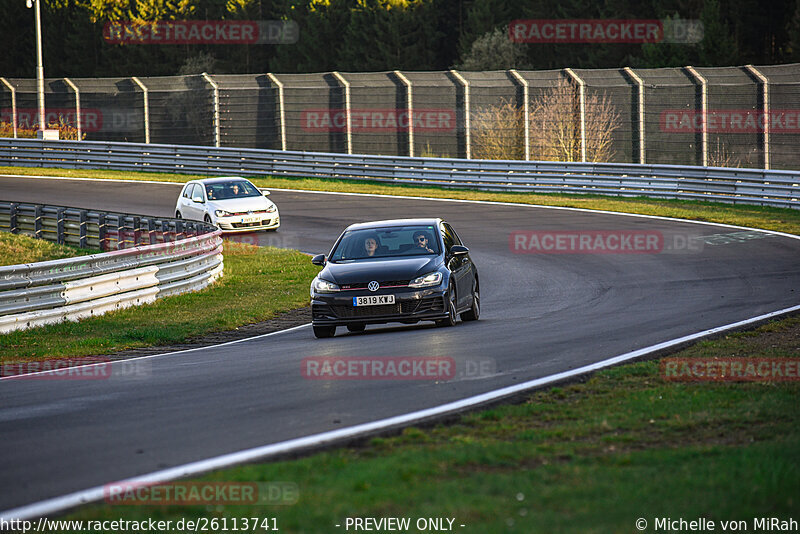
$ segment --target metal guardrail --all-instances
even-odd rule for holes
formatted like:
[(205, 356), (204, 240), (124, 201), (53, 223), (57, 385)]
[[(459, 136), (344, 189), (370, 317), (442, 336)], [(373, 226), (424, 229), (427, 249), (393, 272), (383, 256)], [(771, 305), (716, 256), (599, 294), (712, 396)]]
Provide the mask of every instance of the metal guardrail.
[(223, 264), (221, 231), (208, 224), (177, 219), (160, 218), (47, 205), (0, 202), (0, 230), (83, 247), (98, 248), (109, 252), (57, 260), (0, 267), (0, 334), (66, 320), (77, 320), (134, 305), (148, 303), (162, 297), (203, 288), (222, 275)]
[(282, 151), (191, 146), (101, 142), (52, 141), (2, 138), (0, 142), (0, 165), (211, 174), (268, 175), (335, 178), (485, 190), (545, 193), (594, 194), (629, 197), (642, 196), (657, 198), (703, 200), (722, 202), (800, 208), (800, 172), (731, 168), (665, 165), (528, 161), (475, 160)]

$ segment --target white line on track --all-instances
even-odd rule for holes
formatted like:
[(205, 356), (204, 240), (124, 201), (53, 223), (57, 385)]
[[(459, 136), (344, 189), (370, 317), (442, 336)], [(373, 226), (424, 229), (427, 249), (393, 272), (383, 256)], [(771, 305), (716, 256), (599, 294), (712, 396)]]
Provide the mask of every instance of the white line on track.
[[(800, 311), (800, 305), (797, 305), (660, 343), (577, 368), (431, 408), (354, 426), (231, 453), (127, 479), (119, 483), (157, 483), (201, 474), (210, 471), (288, 453), (321, 446), (476, 407), (532, 389), (629, 361), (662, 350), (729, 330), (743, 327), (779, 316)], [(759, 231), (796, 239), (800, 236), (780, 232), (726, 224), (649, 215), (578, 208), (500, 202), (360, 193), (331, 192), (270, 188), (268, 189), (287, 192), (393, 198), (554, 209), (692, 223), (728, 228)], [(0, 520), (23, 519), (45, 516), (104, 499), (104, 486), (98, 486), (58, 497), (41, 501), (6, 511), (0, 511)], [(310, 326), (307, 324), (285, 330), (220, 344), (225, 345), (275, 335)], [(17, 175), (1, 175), (12, 177), (49, 179), (96, 180), (89, 178)], [(177, 354), (208, 348), (199, 347), (185, 350), (134, 358), (141, 359)], [(178, 184), (170, 182), (112, 179), (118, 182), (139, 183)]]
[[(210, 471), (268, 458), (287, 453), (330, 444), (456, 412), (499, 400), (535, 388), (595, 371), (701, 338), (800, 310), (798, 305), (737, 322), (706, 330), (630, 352), (578, 368), (518, 384), (431, 408), (345, 428), (240, 451), (190, 463), (116, 482), (120, 484), (150, 484), (199, 475)], [(101, 500), (105, 497), (104, 486), (98, 486), (55, 498), (45, 500), (9, 510), (0, 512), (0, 520), (25, 519), (40, 517), (70, 509), (85, 504)]]

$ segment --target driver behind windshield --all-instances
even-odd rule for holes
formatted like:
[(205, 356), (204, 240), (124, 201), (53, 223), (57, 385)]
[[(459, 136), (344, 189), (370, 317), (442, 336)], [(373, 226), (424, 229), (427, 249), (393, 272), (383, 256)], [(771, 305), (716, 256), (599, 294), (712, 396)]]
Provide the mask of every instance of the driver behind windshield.
[(411, 249), (420, 252), (420, 250), (430, 253), (434, 252), (429, 246), (429, 239), (427, 233), (418, 231), (413, 234), (414, 249)]

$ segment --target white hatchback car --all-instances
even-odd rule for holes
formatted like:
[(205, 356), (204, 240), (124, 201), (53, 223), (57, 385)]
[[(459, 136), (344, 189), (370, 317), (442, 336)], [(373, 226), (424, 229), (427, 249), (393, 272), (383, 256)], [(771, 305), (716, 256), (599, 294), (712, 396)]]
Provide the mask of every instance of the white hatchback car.
[(261, 191), (246, 179), (239, 177), (220, 177), (190, 181), (184, 187), (178, 199), (175, 210), (175, 217), (208, 222), (215, 225), (225, 232), (268, 230), (276, 230), (280, 225), (280, 217), (276, 205), (265, 197), (269, 195), (268, 191)]

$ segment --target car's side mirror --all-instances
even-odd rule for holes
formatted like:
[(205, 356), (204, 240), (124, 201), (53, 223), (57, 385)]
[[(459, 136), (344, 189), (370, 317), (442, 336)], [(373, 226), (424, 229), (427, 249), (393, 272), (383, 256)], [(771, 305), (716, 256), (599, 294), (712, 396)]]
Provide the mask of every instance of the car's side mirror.
[(202, 198), (194, 197), (192, 199), (193, 202), (198, 203), (204, 203), (204, 200)]
[(261, 189), (259, 189), (259, 190), (263, 196), (267, 197), (268, 196), (271, 194), (269, 190)]
[(454, 255), (462, 255), (466, 254), (470, 251), (469, 250), (466, 246), (460, 245), (453, 245), (450, 249), (450, 253)]
[(324, 254), (321, 254), (314, 256), (311, 261), (313, 265), (324, 266), (325, 264), (325, 256)]

